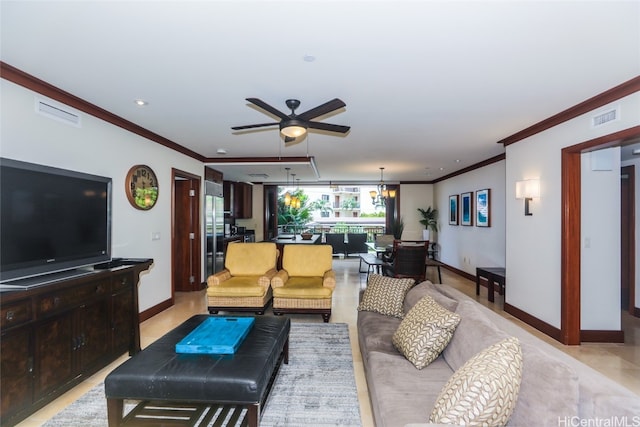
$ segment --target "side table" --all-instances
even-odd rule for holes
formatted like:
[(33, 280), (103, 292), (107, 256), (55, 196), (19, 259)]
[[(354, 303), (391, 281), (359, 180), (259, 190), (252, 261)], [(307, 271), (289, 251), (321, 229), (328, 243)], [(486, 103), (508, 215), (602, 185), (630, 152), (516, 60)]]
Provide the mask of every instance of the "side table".
[(480, 285), (480, 278), (483, 277), (487, 279), (488, 295), (488, 299), (490, 302), (494, 302), (494, 284), (498, 284), (499, 294), (504, 296), (505, 290), (505, 283), (506, 269), (501, 267), (476, 267), (476, 295), (479, 295)]

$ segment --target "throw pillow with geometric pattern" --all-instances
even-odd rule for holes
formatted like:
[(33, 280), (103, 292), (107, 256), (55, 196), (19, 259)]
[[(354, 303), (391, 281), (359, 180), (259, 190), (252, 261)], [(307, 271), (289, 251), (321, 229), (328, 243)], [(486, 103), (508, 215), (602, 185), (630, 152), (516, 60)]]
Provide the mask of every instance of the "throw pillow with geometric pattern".
[(523, 362), (521, 346), (517, 338), (511, 337), (489, 347), (471, 358), (457, 371), (453, 375), (443, 389), (437, 399), (429, 420), (432, 423), (467, 425), (505, 426), (512, 414), (516, 404), (521, 382)]
[(385, 315), (400, 318), (404, 317), (403, 304), (405, 296), (408, 291), (415, 283), (415, 279), (401, 279), (384, 276), (376, 274), (371, 274), (368, 279), (367, 286), (363, 294), (362, 299), (358, 307), (358, 311), (367, 311), (376, 312)]
[(392, 337), (392, 344), (418, 369), (422, 369), (436, 359), (449, 343), (457, 326), (461, 319), (459, 315), (448, 310), (440, 305), (431, 296), (425, 296), (416, 303), (406, 315)]

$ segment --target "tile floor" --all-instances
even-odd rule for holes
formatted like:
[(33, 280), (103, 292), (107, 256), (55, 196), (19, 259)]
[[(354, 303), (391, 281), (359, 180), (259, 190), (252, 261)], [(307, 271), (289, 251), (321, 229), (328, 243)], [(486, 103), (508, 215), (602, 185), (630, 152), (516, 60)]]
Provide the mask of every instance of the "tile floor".
[[(578, 359), (640, 395), (640, 319), (623, 314), (623, 324), (626, 340), (625, 344), (587, 344), (569, 347), (560, 344), (502, 311), (502, 297), (496, 296), (496, 303), (488, 303), (484, 287), (479, 297), (475, 295), (475, 284), (468, 280), (443, 268), (442, 273), (444, 283), (453, 286), (558, 348)], [(366, 275), (358, 272), (358, 258), (340, 260), (336, 258), (334, 264), (337, 275), (338, 285), (334, 294), (331, 322), (340, 322), (349, 324), (354, 362), (354, 367), (363, 427), (374, 426), (356, 333), (356, 309), (359, 292), (366, 285)], [(189, 293), (177, 293), (175, 305), (141, 324), (141, 347), (145, 347), (194, 314), (206, 312), (206, 302), (204, 291)], [(129, 356), (123, 355), (122, 357), (20, 423), (18, 427), (32, 427), (41, 425), (103, 380), (106, 375)], [(293, 321), (322, 322), (321, 315), (293, 315)], [(437, 283), (436, 270), (429, 270), (429, 279)]]

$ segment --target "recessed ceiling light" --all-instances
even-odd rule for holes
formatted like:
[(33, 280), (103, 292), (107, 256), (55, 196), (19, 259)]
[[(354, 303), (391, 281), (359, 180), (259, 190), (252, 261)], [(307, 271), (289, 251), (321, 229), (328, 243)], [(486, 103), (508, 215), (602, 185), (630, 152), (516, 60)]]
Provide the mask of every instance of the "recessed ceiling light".
[(306, 53), (303, 57), (303, 60), (306, 62), (314, 62), (316, 58), (315, 56), (307, 54)]
[(460, 159), (456, 159), (455, 161), (456, 163), (460, 163)]
[(226, 149), (222, 148), (218, 148), (220, 149), (217, 149), (216, 153), (222, 155), (228, 154), (227, 153)]
[(148, 105), (148, 102), (142, 99), (135, 99), (134, 102), (137, 106), (144, 106)]
[(439, 170), (442, 171), (445, 169), (442, 167), (440, 167)]

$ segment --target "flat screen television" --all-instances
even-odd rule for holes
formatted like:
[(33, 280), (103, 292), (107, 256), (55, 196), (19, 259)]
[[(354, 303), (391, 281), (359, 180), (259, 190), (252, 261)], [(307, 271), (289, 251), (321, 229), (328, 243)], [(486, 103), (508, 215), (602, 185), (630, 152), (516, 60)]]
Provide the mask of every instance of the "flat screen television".
[(18, 161), (0, 157), (0, 284), (20, 279), (75, 269), (111, 260), (111, 210), (112, 182), (111, 178)]

